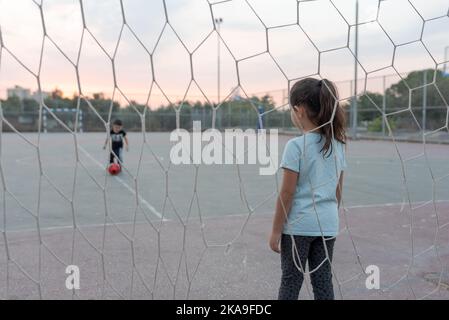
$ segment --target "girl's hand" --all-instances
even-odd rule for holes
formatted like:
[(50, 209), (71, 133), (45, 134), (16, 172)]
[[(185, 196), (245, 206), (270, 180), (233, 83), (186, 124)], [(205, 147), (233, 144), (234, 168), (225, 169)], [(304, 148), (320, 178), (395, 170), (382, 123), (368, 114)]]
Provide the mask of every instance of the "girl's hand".
[(272, 233), (270, 237), (270, 239), (269, 244), (271, 249), (275, 252), (280, 253), (280, 245), (281, 233)]
[(129, 150), (129, 146), (127, 144), (125, 148), (128, 153)]

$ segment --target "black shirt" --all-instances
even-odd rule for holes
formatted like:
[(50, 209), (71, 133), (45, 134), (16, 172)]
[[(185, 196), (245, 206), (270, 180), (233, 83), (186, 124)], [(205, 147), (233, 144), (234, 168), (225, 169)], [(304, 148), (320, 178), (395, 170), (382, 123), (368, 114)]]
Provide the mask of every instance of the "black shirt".
[(112, 130), (111, 129), (110, 133), (112, 145), (112, 149), (118, 149), (123, 148), (123, 142), (125, 135), (126, 137), (126, 132), (123, 130), (121, 130), (117, 133), (116, 133)]

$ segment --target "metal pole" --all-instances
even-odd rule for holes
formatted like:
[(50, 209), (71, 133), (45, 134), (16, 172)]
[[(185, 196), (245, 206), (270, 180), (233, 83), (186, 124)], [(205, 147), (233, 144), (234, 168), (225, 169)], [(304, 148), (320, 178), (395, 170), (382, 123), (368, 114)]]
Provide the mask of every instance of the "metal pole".
[(82, 110), (79, 110), (79, 132), (82, 133), (83, 133), (83, 114)]
[[(354, 115), (353, 117), (354, 109), (354, 98), (352, 98), (350, 102), (350, 110), (348, 118), (349, 118), (349, 126), (351, 129), (352, 132), (354, 125), (353, 127)], [(353, 92), (353, 80), (350, 80), (350, 92)], [(351, 131), (351, 135), (352, 137), (352, 133)]]
[(384, 117), (386, 110), (386, 76), (383, 76), (383, 93), (382, 110), (383, 114), (382, 115), (382, 136), (385, 136), (385, 124)]
[(285, 119), (287, 115), (288, 113), (289, 115), (288, 110), (286, 113), (285, 110), (282, 114), (282, 127), (285, 131)]
[(356, 9), (355, 18), (356, 22), (355, 29), (355, 61), (354, 66), (355, 64), (354, 77), (354, 86), (353, 107), (353, 119), (352, 136), (354, 140), (357, 138), (357, 113), (358, 109), (357, 100), (357, 89), (358, 67), (358, 28), (359, 16), (358, 18), (359, 13), (358, 0), (356, 2)]
[(426, 129), (426, 118), (427, 100), (427, 71), (426, 69), (423, 73), (423, 86), (424, 84), (423, 91), (423, 98), (422, 102), (423, 106), (422, 113), (422, 125), (423, 133), (425, 133)]
[(448, 56), (449, 46), (446, 46), (444, 50), (444, 62), (445, 60), (444, 67), (444, 76), (446, 76), (447, 72), (447, 66)]
[(43, 113), (42, 118), (44, 133), (47, 133), (47, 110), (45, 109), (43, 109)]
[(447, 76), (447, 63), (448, 55), (447, 57), (449, 50), (449, 46), (445, 46), (447, 47), (444, 47), (444, 75), (442, 76)]
[[(220, 103), (221, 95), (221, 57), (220, 36), (220, 27), (223, 20), (222, 18), (215, 18), (214, 22), (215, 20), (217, 31), (217, 105), (221, 104)], [(228, 105), (228, 124), (230, 127), (231, 112), (230, 105)]]
[(220, 103), (220, 68), (220, 43), (220, 27), (223, 20), (222, 18), (217, 18), (215, 20), (217, 24), (217, 95), (218, 99), (217, 103)]

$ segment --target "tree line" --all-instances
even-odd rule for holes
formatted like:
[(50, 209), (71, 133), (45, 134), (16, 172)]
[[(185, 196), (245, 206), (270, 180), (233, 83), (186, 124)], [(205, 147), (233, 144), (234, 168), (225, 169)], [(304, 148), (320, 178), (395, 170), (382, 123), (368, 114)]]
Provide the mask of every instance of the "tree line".
[[(449, 100), (449, 79), (439, 70), (422, 70), (409, 73), (406, 78), (401, 80), (387, 88), (384, 95), (376, 92), (369, 92), (357, 98), (358, 106), (358, 117), (359, 125), (367, 124), (369, 130), (379, 131), (382, 120), (381, 114), (378, 109), (386, 102), (386, 113), (407, 108), (410, 104), (418, 121), (422, 121), (422, 112), (424, 89), (419, 87), (423, 85), (425, 75), (427, 83), (432, 83), (434, 79), (438, 89), (433, 85), (427, 86), (426, 103), (428, 107), (426, 125), (429, 129), (443, 126), (446, 118), (446, 105)], [(107, 121), (110, 110), (112, 118), (121, 118), (129, 130), (141, 130), (143, 124), (146, 130), (153, 131), (168, 131), (176, 128), (176, 118), (175, 107), (180, 108), (180, 126), (187, 129), (191, 128), (193, 120), (202, 120), (205, 127), (211, 125), (212, 113), (213, 108), (218, 106), (211, 103), (199, 101), (193, 102), (187, 101), (164, 105), (148, 107), (135, 101), (123, 106), (100, 93), (95, 93), (88, 99), (95, 111), (81, 98), (80, 103), (80, 109), (83, 113), (83, 125), (86, 131), (104, 131), (103, 121)], [(271, 96), (266, 95), (261, 97), (240, 98), (223, 102), (216, 111), (216, 128), (233, 127), (255, 127), (257, 122), (259, 109), (264, 112), (271, 111), (264, 117), (265, 127), (291, 127), (289, 112), (286, 108), (276, 110), (276, 104)], [(4, 117), (20, 126), (16, 118), (21, 117), (30, 117), (34, 120), (26, 122), (31, 127), (35, 127), (40, 103), (32, 99), (22, 99), (14, 96), (0, 101)], [(59, 108), (76, 109), (78, 104), (78, 96), (65, 97), (62, 91), (56, 89), (44, 101), (49, 108)], [(390, 124), (395, 127), (411, 127), (411, 113), (405, 113), (389, 118)], [(57, 114), (62, 121), (68, 121), (74, 114)], [(351, 109), (350, 102), (344, 105), (349, 119)], [(144, 123), (138, 113), (144, 114)], [(410, 94), (409, 88), (413, 89)]]

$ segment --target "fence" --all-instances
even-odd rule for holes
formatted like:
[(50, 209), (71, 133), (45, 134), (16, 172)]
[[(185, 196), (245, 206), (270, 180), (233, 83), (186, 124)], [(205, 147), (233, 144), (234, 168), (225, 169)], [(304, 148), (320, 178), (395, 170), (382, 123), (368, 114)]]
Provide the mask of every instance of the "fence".
[[(446, 119), (447, 107), (443, 106), (427, 106), (425, 115), (420, 107), (412, 107), (412, 111), (421, 128), (416, 123), (411, 112), (403, 112), (388, 118), (389, 124), (395, 135), (411, 135), (422, 134), (422, 121), (425, 116), (427, 132), (444, 127)], [(176, 127), (176, 111), (152, 111), (146, 112), (143, 124), (141, 116), (134, 112), (120, 110), (112, 114), (112, 119), (121, 118), (127, 131), (141, 131), (143, 127), (147, 132), (162, 131), (173, 131)], [(233, 110), (233, 111), (217, 109), (215, 128), (221, 130), (238, 127), (243, 129), (252, 128), (256, 129), (258, 125), (258, 116), (255, 111), (248, 109)], [(375, 136), (388, 136), (388, 131), (382, 119), (381, 114), (377, 109), (358, 109), (356, 134), (360, 136), (368, 135)], [(37, 132), (39, 128), (39, 112), (7, 112), (2, 115), (13, 127), (22, 132)], [(201, 121), (203, 130), (212, 127), (212, 109), (202, 108), (202, 110), (181, 110), (180, 115), (180, 127), (191, 131), (193, 121)], [(290, 131), (294, 130), (290, 117), (290, 112), (286, 110), (280, 111), (276, 110), (262, 116), (264, 128), (277, 128), (281, 130)], [(82, 127), (84, 132), (97, 132), (105, 130), (103, 119), (108, 120), (108, 113), (99, 113), (102, 119), (92, 112), (83, 112), (82, 123), (78, 123), (78, 128)], [(41, 130), (49, 132), (62, 132), (67, 130), (48, 113), (46, 117), (42, 118), (45, 124), (41, 123)], [(73, 130), (75, 125), (76, 112), (59, 112), (55, 111), (55, 115), (68, 127)], [(349, 135), (352, 135), (351, 125), (351, 107), (345, 107)], [(3, 125), (3, 132), (13, 131), (8, 125)], [(389, 109), (390, 112), (397, 109)]]

